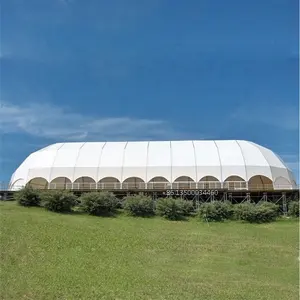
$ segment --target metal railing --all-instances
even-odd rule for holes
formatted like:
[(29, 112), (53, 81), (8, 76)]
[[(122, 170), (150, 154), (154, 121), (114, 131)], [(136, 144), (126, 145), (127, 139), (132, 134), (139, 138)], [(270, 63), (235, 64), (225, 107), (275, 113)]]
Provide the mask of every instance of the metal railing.
[[(122, 182), (124, 183), (116, 182), (97, 183), (93, 182), (73, 183), (50, 183), (46, 185), (32, 185), (33, 188), (40, 189), (54, 189), (59, 190), (63, 189), (70, 190), (194, 190), (218, 190), (222, 189), (232, 191), (245, 191), (250, 190), (257, 191), (280, 190), (286, 190), (299, 189), (299, 186), (286, 185), (282, 184), (278, 185), (274, 184), (253, 184), (243, 181), (232, 181), (220, 182), (216, 181), (200, 182), (189, 182), (175, 182), (171, 183), (167, 182)], [(7, 183), (0, 183), (0, 190), (5, 191), (11, 190)], [(14, 191), (23, 187), (21, 186), (14, 186)]]

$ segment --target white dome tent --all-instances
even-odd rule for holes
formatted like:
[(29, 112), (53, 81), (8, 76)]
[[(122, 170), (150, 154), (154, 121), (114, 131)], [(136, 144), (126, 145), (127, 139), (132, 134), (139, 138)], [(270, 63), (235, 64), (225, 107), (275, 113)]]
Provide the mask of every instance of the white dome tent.
[(197, 141), (156, 141), (61, 143), (54, 144), (35, 152), (28, 156), (11, 177), (9, 190), (17, 190), (24, 186), (29, 185), (35, 188), (46, 189), (122, 189), (214, 189), (245, 190), (279, 190), (296, 188), (296, 183), (292, 173), (278, 156), (269, 149), (248, 141), (235, 140)]

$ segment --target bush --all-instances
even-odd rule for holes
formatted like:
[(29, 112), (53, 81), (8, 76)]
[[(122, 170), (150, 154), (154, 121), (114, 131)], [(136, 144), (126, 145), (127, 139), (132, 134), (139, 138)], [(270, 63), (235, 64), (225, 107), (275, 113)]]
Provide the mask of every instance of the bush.
[(183, 200), (183, 212), (184, 216), (188, 216), (192, 215), (195, 211), (194, 205), (192, 201), (188, 200)]
[(288, 204), (288, 214), (291, 216), (295, 217), (299, 217), (299, 201), (293, 201)]
[(234, 219), (239, 220), (245, 220), (249, 218), (249, 217), (253, 212), (255, 208), (255, 204), (248, 202), (243, 202), (245, 203), (236, 204), (233, 206), (234, 210)]
[(185, 205), (183, 200), (181, 199), (166, 198), (162, 198), (157, 200), (156, 209), (157, 214), (166, 218), (170, 220), (178, 220), (183, 218), (185, 214), (184, 205)]
[(266, 223), (268, 222), (275, 221), (279, 214), (278, 208), (280, 208), (276, 204), (268, 202), (262, 202), (258, 204), (255, 204), (247, 202), (248, 203), (243, 203), (235, 205), (234, 208), (234, 212), (236, 219), (243, 220), (252, 223)]
[(72, 209), (77, 203), (76, 199), (78, 198), (71, 192), (67, 191), (54, 190), (52, 191), (46, 191), (42, 193), (41, 192), (42, 203), (44, 207), (48, 210), (55, 212), (68, 212), (72, 211)]
[(41, 201), (41, 199), (40, 194), (38, 190), (35, 190), (30, 187), (26, 187), (14, 193), (14, 200), (16, 200), (20, 205), (25, 206), (39, 206)]
[(227, 219), (230, 219), (233, 215), (233, 211), (232, 204), (229, 202), (225, 201), (214, 201), (209, 203), (205, 203), (201, 205), (198, 211), (198, 215), (203, 219), (207, 221), (223, 221)]
[(119, 203), (117, 199), (113, 193), (107, 192), (91, 192), (89, 193), (83, 194), (80, 198), (81, 204), (83, 211), (84, 211), (92, 215), (101, 216), (109, 215), (113, 215), (116, 211)]
[(145, 217), (146, 216), (151, 216), (155, 214), (155, 210), (154, 201), (150, 198), (152, 197), (147, 197), (139, 195), (135, 195), (133, 196), (129, 196), (125, 198), (124, 209), (127, 212), (131, 215), (136, 216), (141, 216)]

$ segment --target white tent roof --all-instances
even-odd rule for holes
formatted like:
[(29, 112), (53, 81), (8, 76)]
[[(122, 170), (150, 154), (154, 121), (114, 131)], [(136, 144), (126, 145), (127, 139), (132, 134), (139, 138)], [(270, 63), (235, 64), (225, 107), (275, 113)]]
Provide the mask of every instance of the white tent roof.
[(222, 183), (231, 176), (238, 176), (247, 182), (252, 177), (258, 175), (265, 176), (275, 183), (295, 185), (293, 174), (276, 154), (266, 148), (249, 141), (236, 140), (196, 141), (152, 141), (130, 142), (97, 142), (75, 143), (59, 143), (51, 145), (29, 155), (14, 173), (11, 179), (11, 185), (24, 185), (34, 178), (41, 177), (50, 182), (58, 177), (66, 177), (72, 182), (81, 177), (90, 177), (96, 182), (106, 177), (113, 177), (122, 182), (130, 177), (140, 177), (144, 182), (148, 182), (153, 178), (158, 176), (166, 178), (170, 182), (174, 182), (179, 176), (187, 176), (196, 182), (207, 176), (213, 176)]

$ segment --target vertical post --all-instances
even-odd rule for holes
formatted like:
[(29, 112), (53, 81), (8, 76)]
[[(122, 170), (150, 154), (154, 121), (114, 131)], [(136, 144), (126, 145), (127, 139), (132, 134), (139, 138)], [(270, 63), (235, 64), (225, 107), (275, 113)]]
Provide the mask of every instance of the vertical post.
[(247, 193), (246, 196), (246, 200), (247, 202), (251, 202), (251, 200), (250, 193)]
[(229, 200), (232, 204), (232, 193), (229, 193), (228, 197), (229, 195)]
[(195, 198), (196, 200), (195, 201), (197, 211), (200, 205), (199, 200), (199, 193), (196, 193)]
[(267, 201), (268, 197), (267, 199), (267, 193), (265, 193), (267, 192), (263, 193), (263, 201)]
[(227, 192), (224, 192), (223, 197), (225, 202), (226, 201), (228, 200), (227, 197)]
[(283, 205), (283, 215), (286, 216), (287, 216), (287, 212), (288, 212), (287, 208), (287, 204), (286, 193), (284, 192), (282, 193)]

